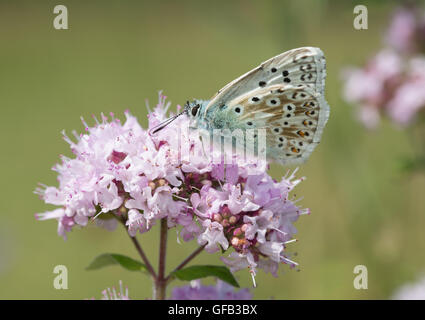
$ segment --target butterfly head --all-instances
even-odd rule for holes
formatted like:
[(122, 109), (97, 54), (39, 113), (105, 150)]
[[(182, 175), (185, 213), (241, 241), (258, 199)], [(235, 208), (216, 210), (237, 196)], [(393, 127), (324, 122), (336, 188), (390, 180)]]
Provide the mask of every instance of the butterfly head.
[(191, 119), (199, 116), (201, 107), (201, 101), (193, 100), (195, 101), (191, 102), (187, 101), (185, 105), (184, 110), (188, 117), (191, 118)]
[(192, 102), (187, 101), (184, 108), (183, 112), (180, 113), (162, 122), (149, 131), (150, 136), (155, 134), (164, 128), (180, 116), (185, 114), (189, 117), (191, 126), (197, 126), (201, 121), (202, 115), (201, 115), (208, 101), (195, 100)]
[(191, 125), (195, 126), (199, 125), (202, 120), (204, 117), (204, 111), (208, 101), (199, 100), (195, 100), (191, 102), (187, 101), (185, 105), (184, 111), (189, 118), (190, 120)]

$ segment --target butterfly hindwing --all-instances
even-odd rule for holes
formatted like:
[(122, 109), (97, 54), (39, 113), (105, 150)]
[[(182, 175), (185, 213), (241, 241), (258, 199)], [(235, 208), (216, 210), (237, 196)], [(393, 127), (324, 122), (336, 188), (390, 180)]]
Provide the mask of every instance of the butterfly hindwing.
[(229, 102), (225, 110), (216, 112), (217, 116), (230, 119), (229, 126), (230, 130), (241, 129), (265, 129), (266, 137), (267, 157), (283, 164), (301, 162), (308, 157), (320, 140), (320, 129), (319, 124), (324, 120), (321, 116), (321, 112), (326, 103), (320, 95), (307, 86), (296, 86), (279, 84), (264, 88), (257, 89)]

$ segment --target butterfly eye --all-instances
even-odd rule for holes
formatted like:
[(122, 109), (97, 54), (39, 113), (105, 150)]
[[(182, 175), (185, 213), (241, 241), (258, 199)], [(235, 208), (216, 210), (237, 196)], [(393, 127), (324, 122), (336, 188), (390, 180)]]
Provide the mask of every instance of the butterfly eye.
[(191, 111), (192, 115), (192, 116), (196, 116), (199, 108), (200, 108), (200, 105), (198, 104), (194, 106)]

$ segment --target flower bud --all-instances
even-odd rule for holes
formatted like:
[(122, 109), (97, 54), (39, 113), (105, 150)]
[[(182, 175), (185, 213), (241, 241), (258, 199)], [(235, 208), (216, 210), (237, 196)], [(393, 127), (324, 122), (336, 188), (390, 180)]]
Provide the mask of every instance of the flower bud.
[(152, 190), (153, 192), (156, 188), (156, 184), (152, 181), (148, 183), (148, 185)]
[(236, 237), (233, 237), (231, 241), (232, 246), (236, 246), (234, 247), (238, 246), (240, 240)]
[(166, 180), (161, 178), (161, 180), (160, 178), (158, 182), (159, 186), (163, 186), (166, 185)]
[(222, 220), (222, 216), (220, 214), (216, 213), (213, 215), (213, 220), (219, 222), (223, 221)]
[(238, 218), (235, 216), (231, 216), (229, 219), (229, 223), (231, 224), (235, 224), (237, 222)]
[(223, 221), (221, 223), (223, 227), (228, 227), (230, 225), (228, 220), (227, 219), (223, 219)]
[(241, 228), (242, 233), (243, 232), (247, 232), (246, 231), (248, 227), (248, 224), (243, 224)]
[(239, 236), (243, 233), (242, 232), (241, 228), (236, 228), (233, 233), (234, 236)]
[(230, 210), (227, 206), (228, 205), (223, 206), (222, 211), (222, 213), (223, 217), (227, 217), (226, 218), (230, 216), (231, 214)]

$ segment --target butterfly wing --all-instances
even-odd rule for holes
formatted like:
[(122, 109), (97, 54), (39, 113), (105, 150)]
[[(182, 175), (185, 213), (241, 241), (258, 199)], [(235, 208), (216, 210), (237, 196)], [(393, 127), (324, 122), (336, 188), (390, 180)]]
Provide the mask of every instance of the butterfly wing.
[(295, 86), (300, 85), (306, 85), (311, 87), (319, 93), (324, 94), (324, 83), (326, 75), (326, 63), (323, 53), (319, 48), (311, 47), (302, 47), (285, 52), (266, 61), (257, 67), (238, 78), (219, 90), (215, 96), (210, 101), (206, 109), (214, 105), (219, 105), (224, 104), (235, 98), (253, 90), (281, 83)]
[(324, 86), (326, 74), (325, 67), (325, 61), (322, 51), (317, 48), (305, 47), (283, 53), (263, 63), (258, 67), (230, 83), (216, 94), (206, 107), (206, 112), (211, 118), (212, 123), (224, 124), (230, 129), (266, 129), (267, 157), (272, 160), (285, 164), (292, 164), (305, 161), (320, 141), (321, 135), (329, 116), (329, 106), (324, 98)]
[[(293, 164), (305, 161), (320, 141), (321, 134), (328, 115), (324, 110), (329, 108), (322, 95), (316, 92), (312, 88), (303, 85), (297, 86), (277, 84), (266, 88), (257, 89), (231, 101), (226, 109), (227, 117), (231, 119), (232, 115), (236, 115), (230, 129), (265, 129), (266, 135), (267, 158), (283, 164)], [(253, 145), (256, 141), (247, 141), (247, 145)]]

